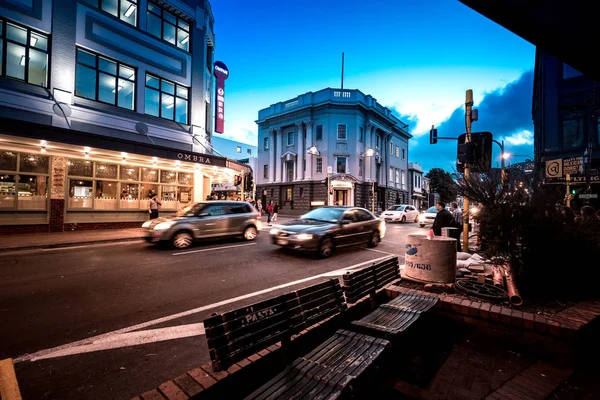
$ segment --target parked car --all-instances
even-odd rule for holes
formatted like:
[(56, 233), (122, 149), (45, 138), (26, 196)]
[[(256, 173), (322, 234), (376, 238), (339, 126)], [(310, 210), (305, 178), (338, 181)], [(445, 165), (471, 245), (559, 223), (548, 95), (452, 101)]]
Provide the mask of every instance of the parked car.
[(376, 247), (385, 234), (386, 228), (385, 222), (366, 209), (358, 207), (327, 206), (315, 209), (303, 215), (297, 220), (287, 222), (274, 227), (270, 231), (272, 243), (287, 248), (298, 250), (313, 251), (325, 258), (331, 256), (336, 248), (366, 243), (370, 247)]
[(418, 218), (420, 227), (425, 227), (425, 225), (432, 225), (436, 216), (438, 212), (437, 208), (434, 206), (429, 208), (425, 211), (420, 214)]
[(387, 222), (400, 222), (404, 223), (407, 221), (411, 221), (418, 222), (419, 212), (414, 206), (410, 205), (394, 205), (389, 208), (381, 214), (381, 218), (382, 218)]
[(241, 236), (247, 240), (255, 240), (261, 228), (260, 214), (250, 203), (235, 201), (209, 201), (207, 202), (200, 202), (180, 210), (175, 218), (159, 218), (147, 221), (142, 225), (146, 230), (146, 241), (153, 243), (165, 242), (170, 243), (175, 247), (181, 249), (189, 247), (197, 239), (233, 236)]

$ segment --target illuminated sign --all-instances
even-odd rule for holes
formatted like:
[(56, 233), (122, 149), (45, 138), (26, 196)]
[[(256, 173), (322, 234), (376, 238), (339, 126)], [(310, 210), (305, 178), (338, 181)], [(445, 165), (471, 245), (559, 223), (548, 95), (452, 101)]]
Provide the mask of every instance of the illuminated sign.
[(227, 66), (223, 62), (217, 61), (214, 64), (214, 74), (216, 77), (216, 85), (215, 120), (215, 131), (219, 133), (224, 133), (224, 106), (225, 80), (229, 77), (229, 72)]

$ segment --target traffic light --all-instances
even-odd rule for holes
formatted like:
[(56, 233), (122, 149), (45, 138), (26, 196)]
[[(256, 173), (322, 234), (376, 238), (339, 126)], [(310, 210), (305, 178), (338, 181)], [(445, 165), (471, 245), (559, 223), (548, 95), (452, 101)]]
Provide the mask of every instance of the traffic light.
[(254, 184), (252, 175), (251, 173), (247, 173), (244, 177), (244, 190), (247, 191), (252, 191), (253, 187)]
[(470, 172), (476, 172), (485, 173), (489, 172), (491, 168), (492, 148), (493, 135), (489, 132), (471, 132), (471, 141), (465, 144), (466, 134), (462, 134), (458, 137), (457, 160), (457, 169), (460, 172), (464, 172), (465, 163), (469, 165)]
[(430, 131), (430, 144), (436, 144), (438, 140), (438, 136), (437, 129), (432, 128)]
[(237, 186), (241, 184), (241, 176), (239, 175), (235, 175), (234, 178), (234, 186)]

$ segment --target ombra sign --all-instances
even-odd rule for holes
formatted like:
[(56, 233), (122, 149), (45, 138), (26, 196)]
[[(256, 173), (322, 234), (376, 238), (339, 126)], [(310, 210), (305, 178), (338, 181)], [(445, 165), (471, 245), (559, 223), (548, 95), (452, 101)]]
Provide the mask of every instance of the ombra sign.
[(216, 77), (217, 84), (216, 87), (216, 95), (215, 118), (215, 131), (219, 133), (224, 133), (224, 81), (228, 78), (229, 74), (228, 68), (224, 63), (220, 61), (216, 61), (214, 64), (214, 74)]

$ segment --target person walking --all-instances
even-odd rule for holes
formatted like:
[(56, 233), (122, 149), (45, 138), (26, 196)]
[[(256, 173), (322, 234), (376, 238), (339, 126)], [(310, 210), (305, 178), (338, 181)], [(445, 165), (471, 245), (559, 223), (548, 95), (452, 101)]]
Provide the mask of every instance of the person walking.
[(435, 236), (441, 236), (441, 229), (445, 227), (452, 227), (454, 218), (451, 212), (445, 209), (446, 205), (445, 203), (440, 201), (441, 202), (436, 203), (436, 208), (438, 211), (433, 223), (432, 228)]
[(267, 223), (270, 224), (272, 219), (273, 213), (273, 209), (274, 209), (272, 201), (271, 200), (267, 206)]
[(148, 207), (149, 211), (150, 219), (154, 219), (158, 218), (158, 206), (162, 204), (157, 200), (157, 194), (151, 194), (150, 198), (148, 202)]
[(450, 210), (453, 216), (454, 220), (455, 228), (457, 228), (457, 231), (455, 231), (455, 239), (457, 239), (457, 250), (458, 252), (462, 251), (461, 242), (461, 234), (463, 230), (463, 213), (456, 202), (452, 202), (450, 206)]
[(278, 213), (279, 209), (279, 205), (278, 202), (276, 202), (273, 207), (273, 217), (272, 221), (275, 222), (277, 221)]

